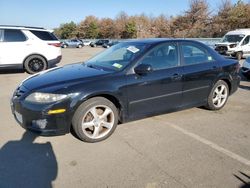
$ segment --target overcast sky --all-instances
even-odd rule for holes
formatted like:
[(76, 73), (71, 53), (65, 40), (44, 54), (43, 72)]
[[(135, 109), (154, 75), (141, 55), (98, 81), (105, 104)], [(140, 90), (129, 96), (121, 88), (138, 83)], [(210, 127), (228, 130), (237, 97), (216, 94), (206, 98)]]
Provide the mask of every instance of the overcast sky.
[[(129, 15), (134, 15), (144, 13), (148, 15), (157, 16), (161, 14), (164, 14), (168, 16), (181, 14), (188, 9), (189, 5), (189, 0), (170, 0), (172, 1), (162, 0), (96, 0), (0, 0), (0, 25), (16, 25), (39, 26), (45, 27), (51, 29), (57, 27), (62, 23), (73, 21), (77, 23), (84, 19), (85, 16), (92, 15), (96, 16), (100, 18), (107, 17), (114, 18), (122, 11), (126, 12)], [(216, 12), (217, 8), (222, 2), (219, 0), (206, 0), (209, 4), (212, 11)], [(232, 0), (232, 3), (236, 3), (238, 0)], [(249, 0), (244, 0), (244, 2), (249, 2)]]

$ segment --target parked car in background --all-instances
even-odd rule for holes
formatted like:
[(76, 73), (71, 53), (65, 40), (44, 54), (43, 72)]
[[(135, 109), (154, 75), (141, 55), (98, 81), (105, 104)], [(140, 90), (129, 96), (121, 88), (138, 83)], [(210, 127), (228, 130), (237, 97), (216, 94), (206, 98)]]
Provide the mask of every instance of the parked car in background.
[(53, 33), (53, 31), (42, 28), (37, 27), (15, 26), (10, 26), (0, 25), (0, 69), (23, 69), (27, 72), (31, 74), (36, 73), (40, 71), (45, 70), (50, 67), (52, 67), (56, 64), (60, 62), (61, 58), (61, 46), (60, 42)]
[(236, 30), (228, 32), (224, 37), (223, 37), (221, 42), (214, 45), (216, 46), (215, 49), (219, 53), (223, 55), (228, 55), (234, 57), (235, 57), (239, 60), (250, 56), (250, 29), (238, 29)]
[(101, 40), (97, 40), (96, 42), (91, 42), (90, 45), (92, 47), (102, 46), (103, 44), (111, 42), (109, 41), (111, 40), (103, 39), (99, 39)]
[(108, 138), (114, 131), (118, 122), (123, 122), (187, 108), (203, 106), (211, 110), (219, 110), (226, 104), (228, 97), (236, 91), (240, 82), (239, 71), (239, 63), (231, 59), (226, 59), (218, 54), (211, 48), (199, 42), (181, 39), (146, 39), (119, 43), (102, 52), (84, 63), (73, 64), (55, 68), (45, 73), (26, 79), (14, 92), (11, 104), (12, 111), (17, 122), (24, 128), (38, 133), (42, 135), (57, 135), (69, 133), (72, 128), (80, 139), (87, 142), (97, 142)]
[(67, 47), (76, 48), (82, 48), (84, 45), (82, 41), (78, 39), (72, 39), (70, 40), (66, 40), (62, 43), (61, 47), (62, 45), (62, 48), (69, 48)]
[(91, 41), (87, 40), (81, 40), (84, 46), (89, 46), (91, 43)]
[(248, 57), (243, 63), (241, 70), (243, 75), (249, 79), (250, 79), (250, 57)]
[(101, 46), (104, 48), (108, 48), (119, 43), (119, 41), (110, 41), (109, 43), (105, 43)]

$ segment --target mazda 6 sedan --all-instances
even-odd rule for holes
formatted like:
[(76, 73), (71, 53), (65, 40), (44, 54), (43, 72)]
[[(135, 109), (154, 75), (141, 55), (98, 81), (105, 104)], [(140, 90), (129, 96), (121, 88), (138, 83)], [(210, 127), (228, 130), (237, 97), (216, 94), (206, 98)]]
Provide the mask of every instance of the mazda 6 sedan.
[(203, 106), (211, 110), (220, 110), (226, 103), (229, 96), (237, 90), (240, 79), (238, 75), (240, 66), (236, 61), (222, 57), (209, 47), (199, 42), (189, 40), (173, 39), (145, 39), (122, 42), (106, 50), (85, 62), (58, 67), (33, 75), (21, 83), (14, 93), (11, 102), (12, 111), (17, 122), (24, 128), (38, 133), (42, 135), (62, 135), (74, 131), (79, 139), (88, 142), (97, 142), (108, 138), (114, 131), (118, 125), (116, 124), (186, 108)]

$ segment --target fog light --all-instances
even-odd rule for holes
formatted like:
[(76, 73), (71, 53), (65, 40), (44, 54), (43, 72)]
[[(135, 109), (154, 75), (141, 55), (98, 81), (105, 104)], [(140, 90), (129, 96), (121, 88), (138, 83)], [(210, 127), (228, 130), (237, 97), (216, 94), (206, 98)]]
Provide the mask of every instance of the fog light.
[(33, 126), (38, 128), (41, 129), (45, 129), (47, 125), (47, 120), (45, 119), (42, 119), (38, 120), (33, 120), (32, 123)]

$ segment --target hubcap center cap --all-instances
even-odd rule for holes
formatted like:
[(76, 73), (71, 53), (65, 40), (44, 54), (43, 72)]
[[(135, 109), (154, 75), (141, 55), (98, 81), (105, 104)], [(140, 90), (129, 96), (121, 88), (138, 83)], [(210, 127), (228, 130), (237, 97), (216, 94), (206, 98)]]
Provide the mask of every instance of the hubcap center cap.
[(95, 127), (99, 127), (101, 123), (101, 119), (97, 118), (93, 121)]

